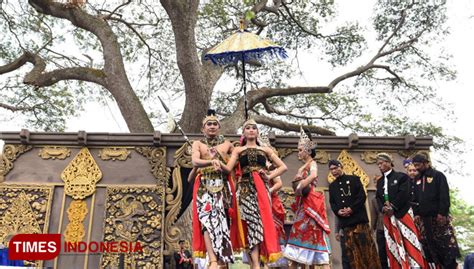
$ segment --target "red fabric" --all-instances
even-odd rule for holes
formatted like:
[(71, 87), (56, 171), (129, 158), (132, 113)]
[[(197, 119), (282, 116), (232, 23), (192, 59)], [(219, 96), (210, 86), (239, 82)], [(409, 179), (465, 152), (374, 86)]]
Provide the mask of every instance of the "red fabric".
[(263, 228), (263, 234), (264, 238), (262, 244), (260, 244), (260, 254), (264, 259), (266, 261), (274, 262), (280, 257), (281, 251), (278, 239), (278, 235), (277, 231), (273, 222), (272, 209), (270, 202), (268, 198), (268, 192), (263, 181), (258, 172), (252, 172), (252, 174), (257, 193), (257, 197), (258, 201)]
[(228, 179), (232, 196), (232, 205), (229, 209), (229, 215), (231, 223), (230, 224), (230, 237), (232, 244), (233, 250), (238, 251), (242, 250), (246, 246), (243, 238), (243, 233), (241, 223), (240, 217), (238, 213), (238, 206), (236, 196), (236, 191), (234, 182), (231, 175), (228, 175)]
[[(384, 218), (384, 226), (388, 233), (389, 237), (387, 240), (394, 241), (397, 246), (397, 253), (392, 253), (388, 247), (388, 244), (386, 245), (389, 262), (391, 268), (400, 269), (410, 269), (409, 257), (416, 262), (419, 266), (426, 266), (428, 265), (426, 261), (422, 255), (421, 248), (417, 248), (414, 244), (416, 243), (410, 241), (408, 236), (403, 236), (402, 231), (398, 227), (393, 225), (391, 218), (395, 219), (394, 216), (389, 217), (385, 215)], [(412, 218), (408, 212), (401, 218), (394, 221), (400, 221), (406, 227), (410, 230), (409, 233), (411, 234), (415, 234), (417, 239), (419, 236), (418, 231)], [(400, 256), (401, 252), (398, 249), (403, 248), (405, 249), (405, 256)], [(418, 241), (418, 246), (421, 247), (421, 245)], [(397, 259), (396, 255), (401, 257)]]
[(196, 199), (197, 201), (197, 194), (200, 184), (201, 176), (199, 173), (196, 177), (194, 184), (193, 193), (193, 205), (192, 209), (193, 219), (192, 223), (193, 233), (193, 243), (192, 241), (193, 256), (198, 256), (202, 257), (202, 253), (206, 253), (206, 249), (203, 234), (200, 232), (202, 231), (201, 224), (198, 217), (197, 206)]
[(280, 241), (280, 244), (284, 244), (286, 236), (285, 233), (284, 229), (285, 211), (284, 207), (277, 193), (273, 192), (271, 196), (272, 202), (272, 209), (273, 217), (276, 229), (277, 229), (278, 237)]
[(330, 234), (330, 228), (326, 212), (325, 201), (325, 196), (320, 192), (316, 191), (311, 186), (310, 191), (306, 197), (296, 196), (296, 200), (294, 204), (297, 207), (301, 202), (303, 207), (306, 214), (315, 220), (322, 229), (328, 234)]

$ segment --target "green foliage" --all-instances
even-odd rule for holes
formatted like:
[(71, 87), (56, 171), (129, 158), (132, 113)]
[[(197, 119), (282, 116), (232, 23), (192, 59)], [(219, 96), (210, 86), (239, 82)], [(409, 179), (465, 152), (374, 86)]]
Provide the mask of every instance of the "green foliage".
[[(261, 103), (254, 107), (254, 112), (287, 121), (321, 126), (341, 134), (356, 132), (362, 135), (402, 135), (409, 134), (435, 136), (435, 148), (447, 152), (460, 149), (460, 139), (449, 134), (439, 123), (439, 115), (446, 120), (455, 121), (451, 107), (438, 97), (438, 80), (454, 80), (457, 74), (449, 62), (450, 56), (440, 44), (449, 32), (446, 23), (446, 6), (438, 1), (376, 1), (370, 24), (364, 25), (357, 21), (339, 20), (337, 1), (285, 1), (276, 13), (262, 11), (257, 13), (251, 10), (257, 1), (240, 1), (208, 0), (200, 3), (195, 31), (196, 46), (201, 54), (221, 41), (239, 28), (239, 19), (257, 20), (267, 25), (263, 28), (249, 22), (248, 30), (275, 41), (289, 51), (291, 58), (285, 62), (261, 66), (247, 65), (249, 90), (264, 87), (288, 87), (301, 76), (299, 54), (310, 55), (322, 65), (334, 68), (334, 78), (340, 75), (339, 70), (354, 70), (362, 63), (367, 63), (385, 43), (384, 52), (404, 47), (377, 60), (377, 64), (386, 65), (396, 76), (384, 69), (372, 69), (338, 84), (331, 94), (311, 94), (269, 98), (266, 103), (282, 113), (268, 113)], [(168, 102), (184, 103), (184, 86), (176, 60), (175, 41), (170, 20), (158, 1), (133, 1), (116, 11), (118, 20), (108, 20), (120, 45), (128, 78), (155, 125), (166, 121), (166, 116), (156, 104), (158, 94)], [(33, 51), (45, 46), (40, 55), (47, 61), (47, 70), (77, 66), (103, 68), (103, 50), (99, 40), (89, 32), (77, 28), (68, 21), (37, 14), (26, 0), (1, 3), (0, 29), (4, 34), (0, 42), (0, 65), (10, 62), (21, 54), (23, 48)], [(66, 82), (47, 89), (36, 89), (22, 84), (20, 73), (24, 75), (31, 66), (26, 66), (10, 77), (0, 81), (0, 87), (4, 89), (0, 98), (13, 104), (29, 101), (28, 105), (38, 108), (29, 121), (37, 128), (62, 129), (68, 117), (80, 110), (86, 101), (103, 101), (111, 98), (111, 94), (95, 84), (81, 82)], [(211, 104), (224, 114), (232, 114), (241, 95), (241, 67), (228, 66), (222, 80), (234, 86), (214, 88)], [(91, 14), (106, 16), (117, 7), (113, 1), (88, 3), (84, 9)], [(47, 96), (56, 104), (49, 108), (43, 104)], [(179, 106), (172, 106), (172, 112), (178, 116), (183, 108)]]
[(451, 189), (450, 193), (450, 197), (451, 203), (450, 212), (453, 218), (453, 225), (456, 231), (456, 235), (463, 259), (468, 253), (474, 253), (474, 206), (468, 204), (463, 200), (459, 196), (459, 190), (455, 189)]

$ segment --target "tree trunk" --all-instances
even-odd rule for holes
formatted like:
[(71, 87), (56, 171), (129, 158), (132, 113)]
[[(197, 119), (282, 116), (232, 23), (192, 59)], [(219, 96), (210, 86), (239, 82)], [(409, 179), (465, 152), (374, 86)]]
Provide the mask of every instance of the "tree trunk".
[[(76, 26), (92, 33), (98, 38), (102, 46), (105, 66), (102, 72), (97, 72), (97, 76), (102, 78), (106, 81), (102, 84), (112, 95), (115, 99), (122, 114), (126, 122), (130, 132), (153, 132), (154, 128), (141, 102), (133, 90), (125, 70), (122, 56), (116, 36), (109, 24), (103, 18), (89, 14), (80, 8), (74, 7), (69, 7), (63, 4), (46, 0), (28, 0), (33, 8), (40, 13), (66, 19)], [(46, 75), (42, 72), (38, 74), (38, 77)], [(61, 74), (61, 69), (53, 71)], [(30, 81), (32, 85), (36, 81)], [(82, 74), (77, 74), (78, 77)]]
[(202, 127), (201, 120), (205, 116), (210, 103), (213, 87), (215, 83), (208, 83), (206, 80), (205, 71), (197, 52), (195, 36), (195, 29), (197, 18), (197, 9), (199, 5), (199, 0), (160, 0), (167, 13), (171, 21), (175, 39), (177, 63), (185, 85), (185, 105), (182, 116), (179, 123), (186, 132), (200, 132)]

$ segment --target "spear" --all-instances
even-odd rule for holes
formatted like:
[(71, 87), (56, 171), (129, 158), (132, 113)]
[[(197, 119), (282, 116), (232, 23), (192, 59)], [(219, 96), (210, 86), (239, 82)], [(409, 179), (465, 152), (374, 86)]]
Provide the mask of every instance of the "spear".
[[(179, 124), (173, 116), (171, 116), (171, 117), (175, 124), (178, 128), (185, 140), (188, 144), (188, 145), (192, 147), (192, 145), (187, 136)], [(169, 109), (163, 101), (159, 95), (158, 97), (163, 107), (168, 114), (172, 114), (171, 113)]]

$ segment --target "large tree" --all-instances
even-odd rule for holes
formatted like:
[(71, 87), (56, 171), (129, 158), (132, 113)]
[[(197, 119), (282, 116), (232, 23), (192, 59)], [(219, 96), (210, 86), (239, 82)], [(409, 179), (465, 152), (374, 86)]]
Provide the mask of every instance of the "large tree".
[[(335, 1), (246, 0), (242, 1), (206, 0), (121, 1), (91, 1), (82, 5), (79, 1), (24, 0), (20, 1), (0, 1), (0, 28), (2, 32), (0, 43), (0, 108), (26, 114), (31, 125), (47, 130), (61, 130), (67, 118), (77, 113), (86, 101), (111, 99), (116, 102), (131, 132), (150, 132), (167, 118), (157, 103), (157, 95), (170, 103), (181, 104), (172, 108), (186, 132), (199, 132), (201, 119), (210, 105), (218, 109), (226, 132), (235, 132), (244, 120), (243, 99), (239, 86), (230, 89), (214, 87), (219, 80), (235, 81), (233, 77), (241, 77), (240, 66), (217, 67), (203, 60), (203, 54), (238, 28), (239, 19), (246, 18), (248, 30), (275, 40), (287, 49), (291, 57), (288, 61), (270, 65), (250, 62), (248, 74), (252, 88), (248, 93), (249, 108), (256, 121), (269, 127), (286, 131), (297, 131), (301, 123), (317, 135), (335, 135), (337, 131), (352, 131), (365, 134), (392, 135), (411, 133), (418, 135), (434, 135), (438, 146), (446, 147), (454, 138), (445, 136), (438, 124), (415, 117), (410, 112), (436, 111), (449, 116), (449, 112), (437, 97), (434, 81), (454, 79), (456, 73), (447, 65), (450, 56), (436, 45), (449, 33), (446, 24), (446, 8), (442, 1), (375, 1), (369, 24), (361, 26), (357, 23), (339, 19)], [(295, 86), (288, 82), (300, 72), (297, 56), (302, 54), (330, 64), (337, 71), (322, 85)]]

